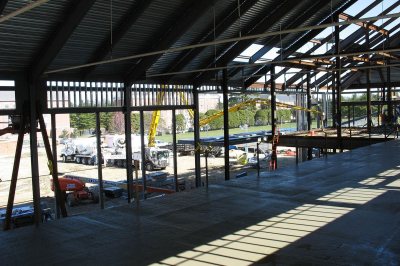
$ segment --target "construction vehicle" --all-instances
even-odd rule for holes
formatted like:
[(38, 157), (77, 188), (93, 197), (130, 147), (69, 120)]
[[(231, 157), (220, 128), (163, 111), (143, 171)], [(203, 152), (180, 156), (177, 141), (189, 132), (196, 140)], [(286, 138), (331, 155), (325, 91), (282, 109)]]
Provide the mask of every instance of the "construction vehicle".
[[(104, 159), (107, 165), (114, 165), (120, 167), (125, 167), (127, 164), (126, 152), (125, 143), (125, 136), (121, 135), (105, 135), (105, 146), (103, 154)], [(156, 169), (165, 169), (169, 164), (169, 155), (170, 151), (169, 149), (154, 147), (145, 147), (145, 162), (144, 166), (147, 171), (152, 171)], [(135, 135), (131, 135), (132, 151), (132, 166), (134, 160), (142, 161), (142, 157), (140, 141), (140, 136)]]
[[(99, 203), (99, 194), (94, 187), (88, 188), (83, 181), (76, 179), (72, 179), (63, 177), (58, 179), (59, 181), (61, 192), (63, 192), (65, 196), (65, 201), (68, 206), (72, 207), (77, 205), (83, 201), (89, 201), (95, 203)], [(51, 189), (54, 191), (54, 184), (52, 179)]]
[(64, 147), (61, 151), (60, 157), (61, 157), (63, 162), (68, 162), (72, 161), (79, 164), (92, 165), (97, 164), (97, 155), (96, 138), (81, 138), (79, 139), (73, 139), (64, 143)]
[[(148, 147), (155, 147), (155, 139), (157, 128), (159, 122), (160, 116), (160, 110), (155, 110), (157, 111), (153, 111), (152, 119), (149, 132), (148, 143)], [(271, 100), (260, 98), (254, 98), (237, 104), (229, 108), (227, 112), (235, 112), (245, 107), (254, 105), (258, 104), (271, 105)], [(277, 107), (286, 108), (294, 110), (303, 111), (314, 113), (321, 116), (323, 113), (317, 110), (308, 109), (303, 107), (285, 103), (279, 102), (275, 102)], [(223, 116), (224, 112), (225, 111), (221, 111), (214, 114), (201, 119), (199, 122), (199, 126), (202, 127), (208, 124), (212, 121), (218, 118)], [(165, 91), (163, 90), (157, 94), (157, 102), (159, 106), (162, 103)], [(182, 101), (187, 103), (187, 99), (185, 98), (183, 93), (180, 94)], [(193, 110), (189, 109), (189, 114), (193, 120), (194, 114)], [(185, 149), (184, 153), (188, 154), (190, 153), (185, 151), (190, 149)]]

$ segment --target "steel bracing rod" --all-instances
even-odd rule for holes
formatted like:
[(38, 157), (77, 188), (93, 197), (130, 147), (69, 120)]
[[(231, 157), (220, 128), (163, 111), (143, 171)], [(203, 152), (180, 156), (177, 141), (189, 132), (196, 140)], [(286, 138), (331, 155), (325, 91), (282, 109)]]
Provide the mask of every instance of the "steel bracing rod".
[[(0, 17), (0, 23), (4, 22), (17, 16), (24, 13), (29, 11), (50, 1), (51, 0), (38, 0), (36, 1), (35, 1), (11, 13)], [(4, 1), (5, 3), (8, 1)], [(5, 4), (4, 5), (5, 7)], [(0, 13), (1, 15), (1, 12)]]
[[(336, 106), (337, 122), (336, 120), (337, 135), (340, 145), (339, 144), (341, 153), (343, 151), (341, 138), (342, 134), (341, 132), (342, 130), (342, 122), (341, 101), (341, 75), (342, 71), (341, 70), (342, 62), (340, 56), (335, 57), (336, 69), (337, 69), (334, 73), (334, 75), (336, 75), (335, 81), (336, 89)], [(335, 44), (335, 54), (340, 54), (341, 48), (342, 50), (340, 39), (340, 28), (339, 26), (335, 26), (334, 30)], [(339, 17), (337, 15), (334, 20), (339, 21)]]
[(345, 25), (353, 24), (357, 22), (365, 22), (373, 20), (387, 19), (390, 18), (396, 18), (400, 17), (400, 13), (393, 13), (393, 14), (378, 16), (364, 18), (348, 21), (344, 21), (325, 24), (290, 29), (279, 31), (268, 32), (259, 34), (226, 39), (203, 43), (173, 48), (133, 55), (129, 56), (106, 60), (85, 64), (52, 70), (46, 71), (45, 74), (49, 74), (84, 68), (98, 65), (107, 64), (129, 60), (152, 56), (157, 55), (161, 55), (166, 53), (177, 52), (192, 49), (204, 47), (243, 41), (268, 37), (278, 35), (282, 35), (306, 31), (310, 31), (319, 29), (323, 29), (329, 27)]
[(45, 123), (43, 117), (41, 108), (38, 105), (37, 110), (37, 114), (39, 122), (40, 130), (41, 131), (45, 149), (46, 151), (47, 159), (51, 164), (52, 169), (51, 173), (52, 175), (57, 204), (60, 208), (62, 217), (67, 217), (67, 213), (64, 200), (63, 194), (62, 194), (59, 182), (58, 175), (58, 171), (54, 157), (51, 150), (49, 139), (47, 132)]
[(21, 157), (23, 141), (26, 127), (25, 126), (25, 117), (21, 115), (21, 123), (18, 135), (18, 137), (16, 149), (12, 174), (9, 193), (8, 201), (7, 205), (6, 214), (4, 225), (4, 230), (9, 230), (11, 227), (11, 221), (12, 213), (14, 202), (15, 195), (17, 182), (19, 168)]

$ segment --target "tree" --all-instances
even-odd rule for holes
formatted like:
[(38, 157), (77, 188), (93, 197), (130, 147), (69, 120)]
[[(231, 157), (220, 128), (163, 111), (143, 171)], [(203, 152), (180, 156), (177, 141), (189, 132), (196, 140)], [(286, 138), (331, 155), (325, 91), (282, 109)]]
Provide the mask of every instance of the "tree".
[(178, 130), (182, 131), (186, 129), (186, 120), (184, 115), (182, 114), (177, 114), (176, 117), (176, 124), (177, 130)]
[[(111, 121), (112, 131), (116, 132), (117, 133), (121, 133), (125, 131), (125, 125), (124, 118), (124, 114), (120, 112), (115, 112), (117, 113), (114, 113)], [(108, 132), (107, 128), (106, 129)]]
[(266, 125), (270, 124), (271, 117), (269, 109), (261, 109), (256, 112), (254, 116), (256, 126), (257, 125)]
[[(224, 121), (223, 123), (223, 118), (222, 116), (216, 119), (215, 119), (209, 123), (210, 129), (214, 130), (217, 129), (222, 129), (223, 127)], [(206, 117), (213, 115), (216, 113), (220, 112), (220, 110), (213, 109), (209, 109), (205, 114)]]
[(107, 112), (105, 113), (101, 113), (100, 116), (100, 121), (101, 127), (105, 129), (106, 131), (110, 131), (113, 119), (114, 113)]

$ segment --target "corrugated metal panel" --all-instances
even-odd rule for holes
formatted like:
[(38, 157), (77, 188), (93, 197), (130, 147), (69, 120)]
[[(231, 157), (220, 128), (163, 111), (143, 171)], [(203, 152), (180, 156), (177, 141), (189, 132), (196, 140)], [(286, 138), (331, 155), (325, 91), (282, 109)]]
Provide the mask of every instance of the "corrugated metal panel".
[[(34, 57), (45, 42), (50, 33), (54, 30), (58, 22), (62, 21), (64, 8), (69, 4), (67, 0), (54, 0), (49, 2), (17, 16), (0, 24), (0, 70), (15, 71), (21, 71), (29, 67)], [(3, 14), (8, 14), (26, 5), (29, 1), (8, 1)]]

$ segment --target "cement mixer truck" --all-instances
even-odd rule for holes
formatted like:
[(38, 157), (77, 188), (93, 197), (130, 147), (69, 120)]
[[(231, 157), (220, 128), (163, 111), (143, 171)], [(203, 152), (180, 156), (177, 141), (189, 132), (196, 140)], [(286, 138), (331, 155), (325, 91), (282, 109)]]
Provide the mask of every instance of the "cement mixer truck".
[[(127, 163), (126, 155), (125, 140), (125, 135), (106, 135), (105, 137), (104, 144), (105, 146), (103, 154), (105, 162), (110, 165), (114, 165), (120, 167), (125, 167)], [(145, 147), (145, 170), (151, 171), (157, 169), (165, 169), (169, 164), (169, 156), (170, 152), (168, 149), (164, 149), (156, 147)], [(131, 135), (132, 151), (132, 160), (142, 161), (141, 146), (140, 136), (136, 135)]]
[(80, 164), (84, 164), (89, 165), (97, 164), (97, 151), (96, 142), (97, 144), (96, 138), (78, 138), (76, 139), (72, 139), (64, 143), (64, 147), (61, 151), (61, 157), (63, 162), (68, 162), (72, 161)]

